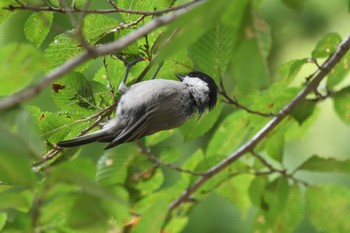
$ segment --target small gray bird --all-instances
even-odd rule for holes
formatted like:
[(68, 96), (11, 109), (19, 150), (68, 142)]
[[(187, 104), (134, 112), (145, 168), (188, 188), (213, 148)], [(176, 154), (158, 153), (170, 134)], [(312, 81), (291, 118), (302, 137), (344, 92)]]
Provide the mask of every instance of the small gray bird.
[(211, 77), (199, 71), (192, 71), (185, 75), (175, 74), (179, 81), (160, 79), (154, 79), (137, 83), (128, 88), (126, 85), (126, 77), (121, 84), (119, 90), (122, 95), (116, 111), (116, 117), (108, 122), (101, 130), (69, 140), (57, 142), (57, 145), (61, 147), (72, 147), (94, 142), (109, 142), (105, 150), (127, 142), (131, 142), (160, 131), (179, 127), (196, 113), (200, 116), (207, 110), (211, 110), (216, 105), (217, 99), (217, 86)]

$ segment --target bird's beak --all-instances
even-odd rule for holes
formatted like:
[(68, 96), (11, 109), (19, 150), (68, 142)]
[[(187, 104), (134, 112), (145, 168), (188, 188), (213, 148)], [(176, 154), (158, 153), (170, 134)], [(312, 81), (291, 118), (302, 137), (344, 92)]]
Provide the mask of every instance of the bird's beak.
[(181, 74), (175, 74), (175, 75), (180, 81), (184, 81), (183, 80), (185, 77), (185, 75)]

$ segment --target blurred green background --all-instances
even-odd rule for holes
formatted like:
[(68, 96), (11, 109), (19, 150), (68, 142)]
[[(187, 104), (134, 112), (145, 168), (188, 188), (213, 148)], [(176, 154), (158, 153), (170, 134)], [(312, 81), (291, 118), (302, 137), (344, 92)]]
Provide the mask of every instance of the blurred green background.
[[(328, 32), (336, 32), (345, 37), (350, 31), (350, 17), (345, 0), (331, 1), (306, 0), (301, 9), (293, 9), (279, 0), (263, 0), (259, 12), (262, 18), (271, 26), (273, 42), (272, 52), (268, 59), (275, 78), (277, 74), (276, 68), (292, 59), (310, 57), (310, 53), (319, 39)], [(350, 126), (341, 122), (334, 112), (331, 100), (326, 100), (317, 106), (316, 121), (302, 139), (289, 141), (286, 145), (285, 152), (285, 165), (289, 168), (296, 167), (305, 160), (315, 154), (324, 157), (331, 155), (337, 155), (342, 159), (350, 159)], [(224, 233), (238, 233), (251, 232), (253, 217), (256, 210), (252, 208), (246, 216), (241, 216), (239, 211), (229, 202), (213, 194), (196, 206), (190, 216), (189, 224), (183, 232), (188, 233), (198, 232), (205, 233), (219, 232)], [(23, 32), (23, 26), (29, 12), (19, 12), (0, 27), (0, 46), (10, 43), (26, 41)], [(339, 183), (350, 187), (350, 175), (335, 174), (297, 173), (297, 176), (312, 181)], [(50, 91), (46, 90), (37, 98), (30, 102), (39, 105), (45, 110), (57, 110), (52, 102), (42, 102), (48, 100), (52, 98), (42, 98), (50, 95)], [(299, 76), (299, 80), (295, 82), (297, 85), (314, 70), (315, 66), (310, 64), (304, 67)], [(305, 219), (295, 232), (302, 233), (306, 232), (311, 233), (316, 231)], [(55, 17), (55, 23), (66, 27), (70, 26), (64, 16)], [(92, 64), (85, 73), (87, 77), (92, 76), (97, 70)], [(93, 1), (101, 7), (105, 6), (105, 1)], [(49, 35), (43, 46), (47, 46), (47, 41), (51, 41), (53, 35)], [(350, 84), (350, 78), (346, 78), (343, 85)], [(93, 148), (88, 146), (87, 150)]]

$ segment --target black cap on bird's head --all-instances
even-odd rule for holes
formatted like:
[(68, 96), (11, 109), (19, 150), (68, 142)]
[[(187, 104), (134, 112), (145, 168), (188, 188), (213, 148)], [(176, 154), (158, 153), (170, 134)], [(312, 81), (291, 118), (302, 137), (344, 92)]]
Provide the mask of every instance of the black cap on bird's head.
[(198, 71), (192, 71), (184, 75), (182, 74), (176, 74), (176, 77), (181, 81), (185, 81), (183, 80), (187, 77), (192, 78), (197, 78), (203, 81), (207, 84), (209, 91), (208, 96), (209, 94), (209, 98), (207, 104), (208, 109), (210, 110), (216, 105), (217, 99), (217, 86), (214, 80), (208, 75), (202, 72)]

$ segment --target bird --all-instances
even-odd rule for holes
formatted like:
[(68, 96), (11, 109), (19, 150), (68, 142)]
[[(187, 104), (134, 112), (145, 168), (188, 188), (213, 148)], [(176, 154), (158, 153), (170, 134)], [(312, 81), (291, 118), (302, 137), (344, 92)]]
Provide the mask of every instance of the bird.
[(174, 74), (180, 80), (160, 79), (153, 79), (139, 82), (128, 87), (126, 85), (126, 76), (119, 87), (119, 92), (122, 94), (116, 109), (116, 116), (105, 124), (100, 130), (68, 140), (58, 142), (57, 145), (62, 148), (78, 146), (94, 142), (102, 142), (109, 143), (105, 148), (106, 150), (124, 143), (132, 142), (148, 135), (154, 134), (160, 131), (177, 128), (196, 115), (201, 117), (204, 112), (212, 110), (215, 106), (217, 102), (217, 95), (218, 89), (216, 84), (212, 77), (200, 71), (191, 71), (186, 74)]

